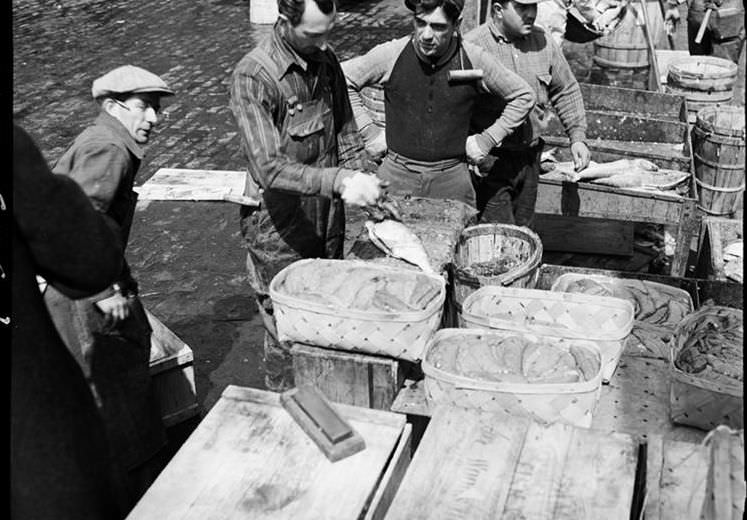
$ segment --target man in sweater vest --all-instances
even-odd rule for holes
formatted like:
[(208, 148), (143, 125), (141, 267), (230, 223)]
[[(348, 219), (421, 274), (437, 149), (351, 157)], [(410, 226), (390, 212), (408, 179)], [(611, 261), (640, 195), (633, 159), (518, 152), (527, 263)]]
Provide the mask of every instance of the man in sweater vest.
[[(582, 170), (589, 165), (590, 153), (586, 144), (586, 119), (580, 87), (560, 48), (544, 29), (534, 24), (538, 0), (492, 0), (490, 19), (465, 35), (465, 40), (478, 45), (528, 82), (536, 93), (536, 104), (526, 123), (490, 153), (493, 165), (485, 176), (476, 179), (477, 205), (481, 221), (532, 226), (540, 171), (540, 158), (543, 146), (542, 135), (554, 109), (570, 141), (570, 149), (576, 170)], [(494, 100), (483, 97), (477, 101), (473, 130), (477, 131), (490, 125), (496, 111)]]
[[(369, 152), (376, 157), (384, 156), (378, 172), (378, 176), (389, 183), (389, 191), (395, 194), (459, 200), (476, 208), (475, 192), (471, 181), (468, 164), (480, 165), (488, 156), (491, 149), (500, 145), (509, 134), (523, 123), (534, 105), (535, 96), (527, 83), (477, 46), (463, 41), (457, 32), (464, 0), (404, 0), (407, 7), (412, 10), (414, 31), (411, 35), (378, 45), (365, 54), (342, 63), (355, 118)], [(492, 94), (500, 106), (500, 115), (479, 134), (469, 135), (470, 122), (477, 98), (482, 92)], [(362, 88), (376, 85), (384, 87), (386, 130), (376, 126), (362, 104), (359, 93)]]

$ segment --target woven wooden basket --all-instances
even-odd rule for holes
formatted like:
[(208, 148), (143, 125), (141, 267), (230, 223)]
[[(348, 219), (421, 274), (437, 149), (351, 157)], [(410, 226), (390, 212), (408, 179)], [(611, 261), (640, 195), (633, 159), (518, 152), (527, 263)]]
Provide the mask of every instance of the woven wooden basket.
[(629, 301), (617, 298), (571, 293), (554, 292), (542, 290), (489, 286), (478, 289), (464, 301), (460, 322), (460, 327), (487, 329), (510, 330), (560, 338), (589, 340), (597, 344), (601, 352), (603, 368), (602, 377), (604, 382), (608, 382), (616, 369), (626, 339), (632, 328), (634, 319), (634, 307)]
[[(585, 428), (591, 427), (592, 415), (598, 402), (601, 391), (601, 356), (595, 343), (582, 340), (568, 340), (560, 338), (543, 338), (554, 343), (560, 348), (567, 348), (572, 344), (588, 349), (600, 363), (600, 370), (591, 380), (577, 383), (549, 384), (521, 384), (480, 380), (467, 377), (442, 368), (433, 362), (434, 355), (438, 349), (458, 349), (466, 337), (503, 338), (509, 336), (517, 336), (516, 332), (494, 330), (460, 329), (441, 329), (433, 337), (426, 349), (422, 362), (422, 368), (425, 375), (424, 383), (425, 395), (430, 406), (434, 407), (441, 404), (492, 411), (501, 411), (514, 415), (532, 418), (542, 423), (563, 422)], [(537, 341), (541, 338), (534, 335), (518, 333), (528, 341)]]
[(669, 363), (671, 376), (670, 399), (670, 417), (673, 422), (708, 430), (724, 425), (734, 428), (743, 428), (743, 383), (735, 380), (733, 384), (723, 384), (680, 370), (674, 363), (696, 324), (702, 317), (717, 312), (730, 313), (742, 319), (742, 310), (718, 306), (704, 307), (689, 315), (679, 323), (674, 332)]
[(708, 433), (703, 443), (709, 450), (709, 463), (704, 500), (700, 518), (704, 520), (740, 520), (744, 518), (744, 511), (746, 490), (745, 486), (744, 443), (744, 430), (733, 430), (725, 426), (720, 426)]
[[(410, 361), (419, 361), (427, 343), (439, 326), (445, 299), (445, 282), (442, 277), (418, 271), (361, 261), (345, 260), (308, 259), (295, 262), (279, 272), (270, 283), (270, 294), (273, 304), (279, 339), (335, 349), (357, 351), (389, 356)], [(333, 265), (342, 269), (348, 266), (357, 266), (378, 273), (384, 278), (389, 273), (396, 273), (400, 276), (425, 277), (438, 287), (438, 293), (422, 311), (392, 312), (365, 311), (322, 304), (315, 301), (284, 293), (281, 285), (292, 271), (312, 264), (318, 266)]]
[[(466, 297), (480, 287), (492, 285), (535, 288), (537, 282), (539, 265), (543, 254), (542, 243), (538, 235), (526, 227), (504, 224), (480, 224), (466, 228), (462, 233), (457, 246), (454, 279), (454, 301), (456, 309), (459, 313)], [(470, 266), (479, 262), (490, 262), (509, 256), (519, 259), (519, 264), (504, 273), (492, 276), (477, 275), (467, 271)]]

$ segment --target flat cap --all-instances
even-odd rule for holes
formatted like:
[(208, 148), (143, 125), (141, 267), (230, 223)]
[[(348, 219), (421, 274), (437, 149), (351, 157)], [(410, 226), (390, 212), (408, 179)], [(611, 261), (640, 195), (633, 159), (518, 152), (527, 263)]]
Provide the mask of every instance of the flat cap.
[[(465, 0), (444, 0), (443, 3), (449, 3), (456, 7), (460, 14), (464, 7)], [(422, 3), (422, 0), (405, 0), (405, 4), (411, 11), (415, 11), (416, 7)], [(424, 3), (429, 3), (428, 1)]]
[(142, 93), (149, 92), (158, 93), (164, 96), (174, 95), (174, 93), (160, 77), (142, 68), (130, 65), (124, 65), (113, 70), (94, 80), (92, 86), (92, 95), (94, 99), (111, 94)]

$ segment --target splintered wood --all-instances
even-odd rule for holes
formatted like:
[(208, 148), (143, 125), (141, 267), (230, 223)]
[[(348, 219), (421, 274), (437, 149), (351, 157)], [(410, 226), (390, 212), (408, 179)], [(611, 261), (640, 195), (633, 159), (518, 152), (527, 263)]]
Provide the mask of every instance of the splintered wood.
[(436, 410), (387, 515), (386, 519), (443, 519), (468, 518), (476, 520), (502, 518), (545, 519), (629, 519), (633, 497), (638, 446), (632, 437), (624, 434), (596, 432), (557, 423), (547, 426), (505, 414), (480, 412), (453, 407), (444, 407)]

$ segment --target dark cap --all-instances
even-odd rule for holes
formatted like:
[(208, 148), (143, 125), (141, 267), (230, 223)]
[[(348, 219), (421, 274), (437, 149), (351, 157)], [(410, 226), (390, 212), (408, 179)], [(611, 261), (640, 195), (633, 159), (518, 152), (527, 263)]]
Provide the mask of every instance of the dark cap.
[[(461, 13), (464, 7), (464, 0), (443, 0), (444, 5), (447, 3), (452, 5), (456, 8), (459, 13)], [(416, 8), (421, 2), (421, 0), (405, 0), (405, 4), (407, 8), (414, 12)]]
[(130, 65), (124, 65), (113, 70), (94, 80), (92, 86), (92, 95), (94, 99), (104, 96), (113, 94), (115, 95), (133, 93), (155, 93), (165, 96), (173, 95), (174, 93), (160, 77), (142, 68)]

